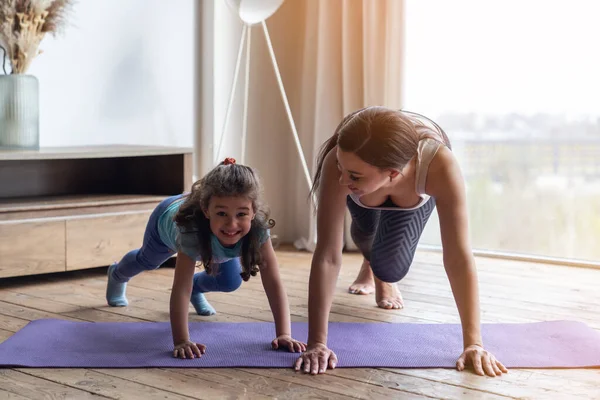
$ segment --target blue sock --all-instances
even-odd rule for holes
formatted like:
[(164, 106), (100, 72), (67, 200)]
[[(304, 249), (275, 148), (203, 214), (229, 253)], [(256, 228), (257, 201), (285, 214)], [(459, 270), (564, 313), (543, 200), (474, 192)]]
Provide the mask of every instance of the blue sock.
[[(190, 300), (196, 311), (198, 315), (207, 316), (216, 314), (216, 311), (210, 304), (206, 299), (203, 293), (202, 279), (206, 280), (208, 277), (205, 272), (201, 272), (195, 274), (193, 278), (193, 287), (192, 294)], [(211, 291), (205, 287), (204, 287), (204, 291)], [(209, 280), (215, 280), (211, 276)]]
[(108, 269), (108, 278), (106, 294), (106, 298), (109, 305), (115, 307), (123, 307), (128, 305), (128, 301), (125, 295), (127, 282), (120, 283), (116, 281), (113, 275), (113, 271), (117, 266), (117, 264), (111, 264)]
[(203, 293), (199, 292), (193, 292), (190, 300), (196, 311), (198, 315), (207, 316), (216, 314), (216, 311), (210, 304), (206, 299)]

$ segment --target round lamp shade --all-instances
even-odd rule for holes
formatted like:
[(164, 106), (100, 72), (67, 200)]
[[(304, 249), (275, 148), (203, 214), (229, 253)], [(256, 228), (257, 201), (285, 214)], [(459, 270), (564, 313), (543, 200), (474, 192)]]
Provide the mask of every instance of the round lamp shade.
[(248, 24), (254, 24), (259, 23), (267, 19), (276, 12), (279, 7), (281, 6), (284, 0), (227, 0), (228, 5), (237, 13), (242, 21)]

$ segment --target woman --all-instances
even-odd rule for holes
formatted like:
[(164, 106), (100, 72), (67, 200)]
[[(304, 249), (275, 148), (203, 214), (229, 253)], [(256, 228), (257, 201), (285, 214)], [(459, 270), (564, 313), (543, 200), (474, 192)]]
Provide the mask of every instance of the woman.
[(407, 274), (424, 226), (433, 210), (437, 207), (442, 239), (444, 263), (461, 319), (464, 349), (456, 364), (458, 371), (471, 364), (478, 375), (496, 376), (508, 371), (493, 355), (484, 349), (481, 336), (477, 276), (468, 236), (467, 212), (464, 183), (458, 164), (452, 153), (449, 139), (437, 124), (429, 125), (416, 114), (379, 107), (370, 107), (353, 112), (344, 118), (320, 152), (312, 191), (317, 193), (318, 202), (317, 219), (317, 245), (313, 256), (309, 284), (309, 332), (307, 349), (295, 363), (295, 368), (311, 374), (322, 373), (328, 368), (334, 368), (338, 358), (327, 346), (327, 326), (333, 295), (342, 261), (344, 222), (346, 205), (352, 216), (351, 235), (365, 258), (360, 277), (368, 283), (371, 271), (375, 278), (376, 300), (379, 306), (385, 308), (402, 308), (402, 299), (394, 284)]

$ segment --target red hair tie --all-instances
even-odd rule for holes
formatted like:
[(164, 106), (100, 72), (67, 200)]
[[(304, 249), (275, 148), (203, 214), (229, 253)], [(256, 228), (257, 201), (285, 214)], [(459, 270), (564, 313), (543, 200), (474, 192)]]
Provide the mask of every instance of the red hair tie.
[(235, 162), (237, 161), (233, 158), (230, 157), (226, 158), (225, 159), (223, 162), (223, 165), (228, 165), (237, 163)]

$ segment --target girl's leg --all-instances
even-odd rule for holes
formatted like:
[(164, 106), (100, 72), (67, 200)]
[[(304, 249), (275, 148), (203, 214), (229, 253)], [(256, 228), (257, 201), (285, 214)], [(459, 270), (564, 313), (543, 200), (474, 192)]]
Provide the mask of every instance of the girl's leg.
[(350, 212), (352, 218), (351, 229), (351, 235), (354, 242), (364, 256), (364, 260), (358, 275), (354, 282), (349, 288), (349, 292), (353, 294), (370, 294), (375, 290), (372, 271), (369, 263), (372, 245), (379, 222), (381, 212), (377, 210), (368, 209), (358, 206), (348, 195), (347, 200), (347, 206)]
[(242, 282), (241, 273), (241, 266), (239, 257), (218, 265), (216, 277), (209, 275), (204, 271), (195, 274), (192, 294), (191, 299), (192, 304), (199, 315), (212, 315), (216, 313), (214, 309), (207, 301), (203, 293), (210, 292), (231, 292), (239, 288)]
[(108, 280), (106, 296), (108, 304), (112, 306), (127, 306), (128, 302), (125, 295), (126, 285), (129, 279), (143, 271), (148, 270), (156, 269), (174, 253), (160, 239), (157, 227), (157, 223), (160, 216), (173, 201), (181, 197), (183, 195), (176, 195), (168, 198), (164, 200), (155, 208), (150, 217), (145, 230), (142, 247), (138, 249), (130, 251), (123, 257), (119, 263), (112, 264), (108, 269)]

